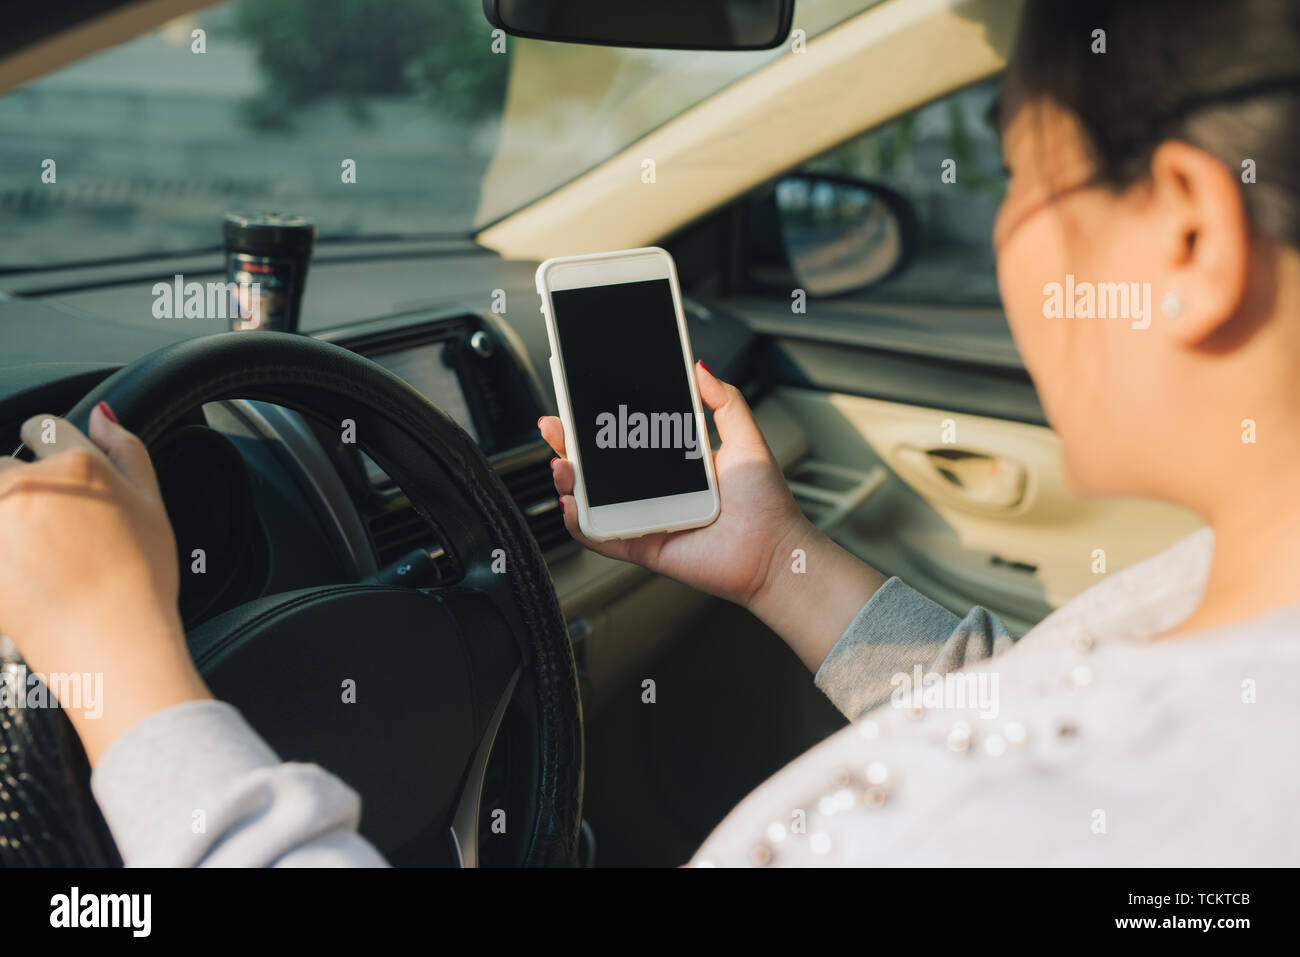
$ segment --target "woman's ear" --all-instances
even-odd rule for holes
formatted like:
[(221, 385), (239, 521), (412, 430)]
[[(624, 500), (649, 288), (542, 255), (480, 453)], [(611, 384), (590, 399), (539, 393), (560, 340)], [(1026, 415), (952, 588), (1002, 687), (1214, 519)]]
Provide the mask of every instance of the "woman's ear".
[(1249, 274), (1250, 232), (1248, 217), (1235, 173), (1212, 155), (1186, 143), (1170, 139), (1157, 148), (1151, 162), (1153, 209), (1163, 221), (1160, 255), (1166, 265), (1163, 288), (1153, 289), (1159, 327), (1183, 346), (1197, 346), (1224, 330), (1245, 301)]

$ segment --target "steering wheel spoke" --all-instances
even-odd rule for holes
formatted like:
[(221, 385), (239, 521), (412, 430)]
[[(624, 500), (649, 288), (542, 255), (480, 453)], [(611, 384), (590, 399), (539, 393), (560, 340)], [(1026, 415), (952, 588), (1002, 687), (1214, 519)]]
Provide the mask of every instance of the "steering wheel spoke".
[(493, 747), (520, 677), (520, 672), (516, 671), (511, 677), (492, 714), (477, 747), (456, 805), (451, 826), (451, 835), (462, 867), (474, 868), (479, 866), (480, 858), (479, 836), (480, 832), (480, 813), (483, 797), (483, 791)]

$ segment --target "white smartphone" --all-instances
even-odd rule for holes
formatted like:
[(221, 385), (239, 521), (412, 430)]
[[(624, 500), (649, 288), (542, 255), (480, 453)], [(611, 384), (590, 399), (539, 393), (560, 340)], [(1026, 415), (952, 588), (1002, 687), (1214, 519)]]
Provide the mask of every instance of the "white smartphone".
[(709, 440), (701, 404), (674, 262), (664, 249), (648, 248), (547, 259), (535, 273), (551, 348), (550, 364), (568, 457), (573, 466), (579, 527), (590, 540), (603, 541), (704, 526), (717, 519), (720, 505)]

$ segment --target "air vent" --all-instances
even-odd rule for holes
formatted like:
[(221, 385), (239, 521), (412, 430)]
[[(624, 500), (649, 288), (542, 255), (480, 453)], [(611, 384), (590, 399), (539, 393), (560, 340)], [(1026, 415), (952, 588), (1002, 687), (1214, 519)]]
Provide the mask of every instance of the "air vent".
[[(576, 544), (566, 529), (555, 491), (548, 457), (542, 456), (500, 467), (498, 473), (525, 520), (542, 553), (548, 557)], [(400, 496), (384, 509), (367, 517), (366, 522), (380, 568), (386, 567), (416, 548), (424, 548), (434, 556), (443, 581), (456, 580), (460, 575), (454, 556), (447, 553), (435, 528), (417, 512), (405, 496)]]
[(508, 468), (499, 469), (499, 474), (526, 521), (543, 554), (547, 555), (574, 542), (565, 526), (555, 490), (548, 457), (543, 456)]
[(369, 516), (366, 523), (376, 554), (377, 563), (382, 570), (418, 547), (428, 551), (434, 559), (441, 581), (452, 581), (459, 577), (455, 560), (444, 548), (437, 530), (415, 510), (408, 500), (403, 496), (382, 512)]

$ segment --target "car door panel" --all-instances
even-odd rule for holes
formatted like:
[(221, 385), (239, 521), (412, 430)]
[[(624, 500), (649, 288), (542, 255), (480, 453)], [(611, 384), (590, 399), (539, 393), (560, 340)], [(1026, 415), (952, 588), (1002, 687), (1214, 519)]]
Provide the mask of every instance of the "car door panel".
[[(783, 422), (781, 442), (790, 447), (791, 422), (801, 431), (807, 453), (787, 468), (797, 500), (832, 537), (877, 568), (901, 578), (959, 615), (979, 603), (1002, 618), (1014, 632), (1025, 631), (1050, 611), (1103, 577), (1174, 543), (1200, 526), (1200, 519), (1188, 511), (1161, 503), (1128, 499), (1081, 499), (1068, 491), (1060, 471), (1059, 438), (1047, 427), (942, 407), (886, 400), (809, 386), (781, 384), (761, 404), (760, 425)], [(827, 511), (823, 505), (838, 489), (810, 499), (800, 486), (827, 484), (816, 473), (833, 476), (849, 507)], [(865, 385), (874, 382), (875, 357), (841, 348), (843, 354), (858, 361), (857, 380)]]

